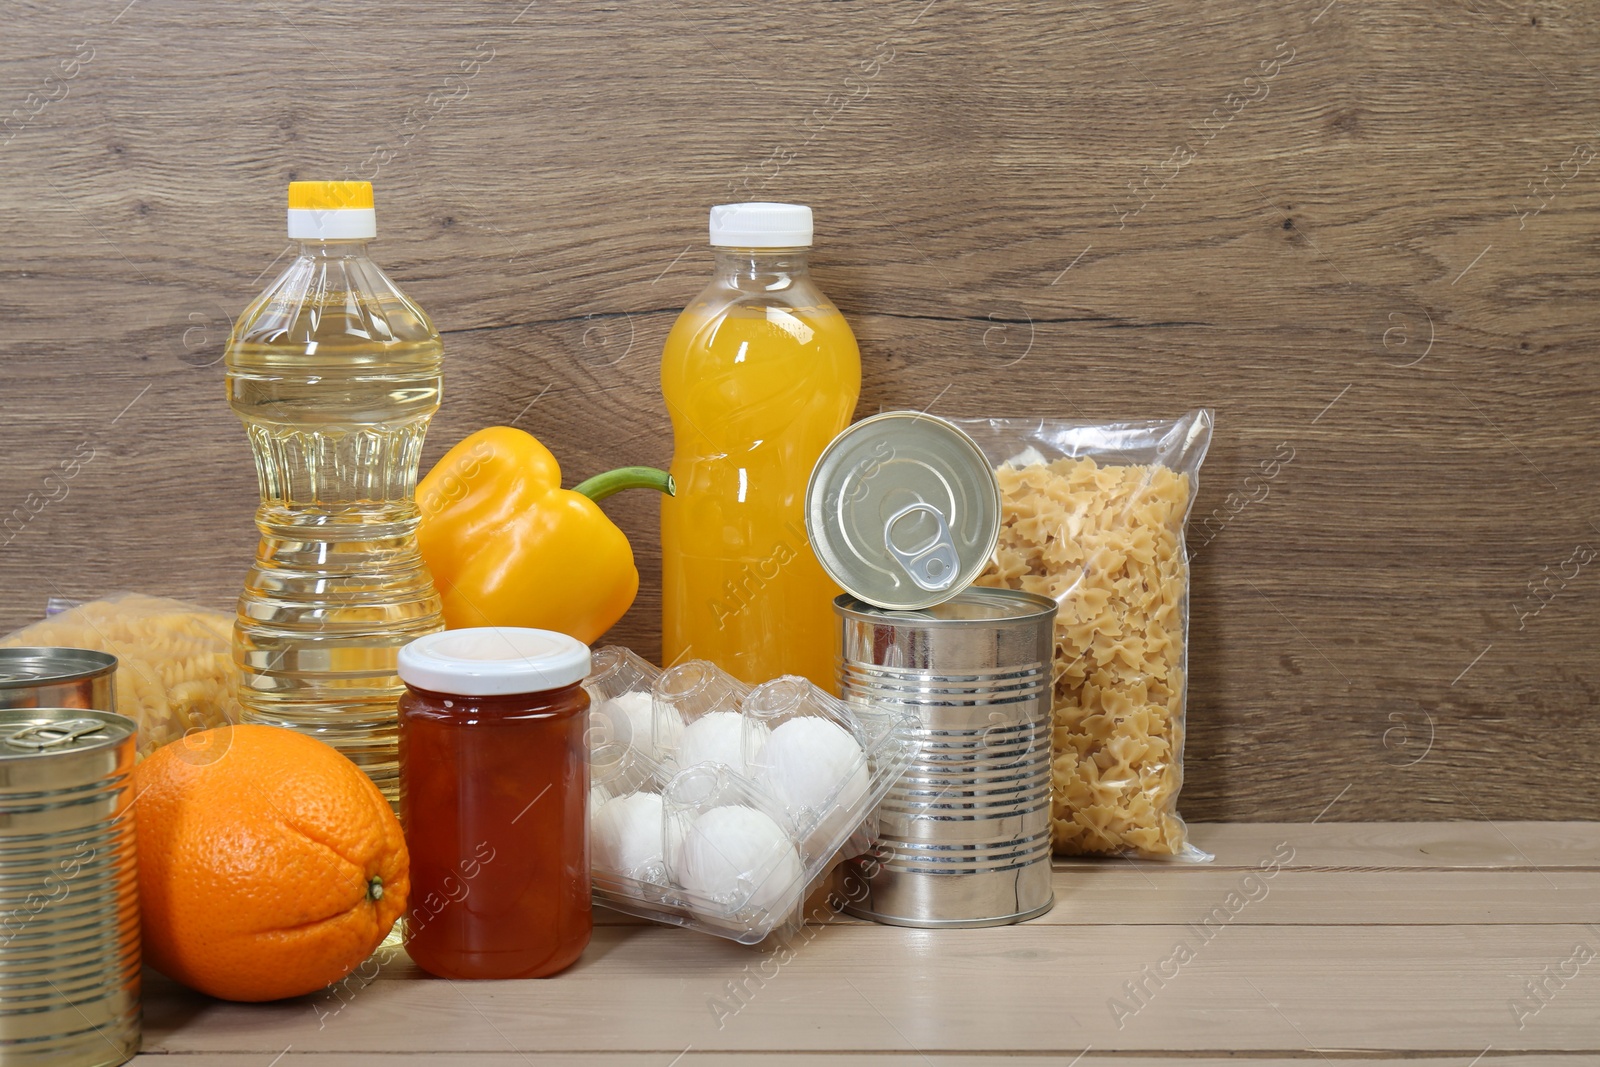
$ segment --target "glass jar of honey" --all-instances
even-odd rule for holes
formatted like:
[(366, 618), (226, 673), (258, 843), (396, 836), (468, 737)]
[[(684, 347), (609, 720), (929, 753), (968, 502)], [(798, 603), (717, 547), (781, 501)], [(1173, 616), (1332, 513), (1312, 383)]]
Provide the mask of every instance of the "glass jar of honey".
[(400, 650), (397, 671), (407, 690), (399, 702), (400, 810), (410, 856), (411, 896), (405, 918), (405, 946), (414, 963), (429, 973), (451, 979), (532, 978), (555, 974), (579, 959), (592, 931), (587, 816), (588, 773), (586, 740), (589, 700), (580, 684), (589, 671), (589, 648), (568, 635), (535, 629), (486, 627), (445, 631), (421, 637)]

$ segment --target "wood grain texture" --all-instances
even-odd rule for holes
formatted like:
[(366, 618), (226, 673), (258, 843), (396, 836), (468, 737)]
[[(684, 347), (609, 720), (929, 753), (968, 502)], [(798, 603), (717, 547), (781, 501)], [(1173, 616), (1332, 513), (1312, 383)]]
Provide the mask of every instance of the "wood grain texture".
[[(0, 43), (1, 354), (0, 515), (27, 516), (0, 537), (0, 626), (28, 621), (51, 595), (89, 597), (128, 587), (228, 606), (252, 554), (253, 478), (242, 432), (223, 402), (219, 356), (228, 325), (283, 249), (282, 187), (291, 177), (371, 177), (378, 186), (382, 260), (446, 334), (448, 385), (426, 460), (480, 425), (513, 421), (549, 442), (572, 480), (615, 465), (666, 461), (670, 443), (656, 378), (661, 340), (704, 276), (706, 206), (745, 197), (807, 201), (817, 209), (819, 279), (859, 332), (865, 370), (861, 412), (912, 406), (950, 415), (1167, 416), (1205, 404), (1219, 425), (1196, 505), (1188, 771), (1182, 806), (1192, 818), (1277, 820), (1330, 819), (1600, 818), (1598, 571), (1566, 563), (1579, 545), (1600, 545), (1595, 483), (1600, 199), (1598, 9), (1569, 0), (1270, 4), (1231, 0), (1075, 4), (905, 0), (782, 5), (405, 0), (381, 5), (26, 2), (7, 7)], [(656, 502), (638, 493), (606, 505), (636, 544), (643, 592), (612, 637), (650, 656), (657, 651)], [(1281, 446), (1295, 457), (1268, 483), (1252, 477)], [(49, 475), (90, 448), (93, 458), (67, 483)]]
[[(397, 951), (346, 984), (309, 997), (266, 1005), (223, 1005), (148, 974), (145, 1046), (152, 1064), (165, 1055), (232, 1065), (231, 1055), (327, 1064), (434, 1055), (465, 1063), (504, 1064), (508, 1055), (603, 1065), (776, 1062), (826, 1064), (1034, 1062), (1099, 1064), (1346, 1063), (1534, 1064), (1591, 1062), (1600, 1056), (1600, 984), (1592, 973), (1600, 946), (1594, 823), (1245, 825), (1197, 826), (1197, 837), (1225, 837), (1230, 855), (1209, 869), (1173, 864), (1063, 863), (1054, 870), (1058, 905), (1038, 922), (990, 930), (914, 931), (846, 921), (808, 927), (788, 944), (751, 948), (669, 927), (604, 925), (577, 966), (553, 980), (451, 984), (428, 978)], [(1256, 865), (1288, 844), (1294, 855), (1269, 876)], [(1525, 986), (1555, 968), (1542, 1003), (1530, 999)], [(1126, 984), (1144, 984), (1145, 995), (1133, 999)], [(1567, 963), (1582, 945), (1590, 962)]]
[[(1059, 1057), (1017, 1055), (953, 1055), (914, 1053), (803, 1053), (769, 1057), (787, 1067), (927, 1067), (931, 1063), (944, 1067), (980, 1067), (996, 1064), (1058, 1063)], [(291, 1047), (280, 1062), (286, 1067), (386, 1067), (394, 1063), (428, 1062), (433, 1054), (338, 1052), (298, 1054)], [(1077, 1062), (1087, 1067), (1110, 1063), (1117, 1067), (1238, 1067), (1240, 1059), (1231, 1055), (1118, 1056), (1113, 1059), (1095, 1057), (1092, 1051)], [(186, 1067), (262, 1067), (262, 1053), (211, 1053), (171, 1055), (158, 1052), (145, 1054), (130, 1061), (136, 1065), (182, 1064)], [(662, 1067), (673, 1059), (664, 1053), (599, 1053), (562, 1051), (559, 1062), (584, 1067)], [(477, 1067), (530, 1067), (528, 1053), (450, 1052), (449, 1063)], [(1572, 1055), (1559, 1054), (1499, 1056), (1492, 1061), (1492, 1067), (1572, 1067)], [(749, 1051), (695, 1051), (678, 1061), (684, 1067), (709, 1064), (741, 1064), (753, 1059)], [(1250, 1057), (1248, 1067), (1305, 1067), (1309, 1063), (1351, 1061), (1336, 1054), (1311, 1057)], [(1359, 1067), (1416, 1067), (1416, 1057), (1360, 1056)], [(1469, 1059), (1454, 1057), (1443, 1062), (1469, 1065)]]
[[(981, 1067), (999, 1062), (1007, 1064), (1056, 1063), (1058, 1058), (1017, 1055), (929, 1055), (922, 1053), (803, 1053), (769, 1057), (787, 1067), (927, 1067), (931, 1063), (946, 1067)], [(430, 1054), (340, 1052), (297, 1054), (291, 1047), (281, 1062), (287, 1067), (386, 1067), (390, 1064), (429, 1060)], [(1092, 1050), (1079, 1061), (1086, 1067), (1109, 1063), (1119, 1067), (1238, 1067), (1240, 1059), (1231, 1055), (1119, 1056), (1113, 1059), (1094, 1057)], [(215, 1067), (261, 1067), (262, 1053), (213, 1053), (173, 1055), (157, 1052), (136, 1057), (132, 1063), (149, 1067), (164, 1063)], [(562, 1051), (559, 1062), (584, 1067), (660, 1067), (671, 1062), (671, 1056), (660, 1053), (599, 1053)], [(530, 1061), (527, 1053), (451, 1052), (449, 1061), (473, 1067), (528, 1067)], [(1573, 1056), (1564, 1054), (1500, 1056), (1492, 1060), (1492, 1067), (1572, 1067)], [(750, 1052), (739, 1050), (730, 1052), (708, 1051), (692, 1052), (678, 1061), (684, 1067), (709, 1064), (738, 1064), (752, 1060)], [(1248, 1067), (1306, 1067), (1307, 1063), (1338, 1062), (1347, 1058), (1323, 1055), (1315, 1057), (1250, 1057)], [(1357, 1060), (1361, 1067), (1416, 1067), (1416, 1057), (1363, 1056)], [(1466, 1065), (1466, 1059), (1452, 1058), (1443, 1062)]]
[[(1123, 859), (1109, 866), (1127, 870), (1161, 870), (1196, 873), (1255, 868), (1282, 841), (1295, 849), (1292, 867), (1314, 869), (1346, 868), (1468, 870), (1600, 870), (1600, 823), (1499, 822), (1475, 820), (1460, 822), (1409, 822), (1390, 825), (1356, 824), (1345, 826), (1335, 822), (1234, 825), (1230, 823), (1198, 824), (1191, 828), (1193, 842), (1214, 856), (1211, 863), (1200, 865), (1158, 860)], [(1098, 858), (1058, 859), (1054, 862), (1059, 869), (1100, 868), (1107, 865)], [(1263, 850), (1262, 837), (1270, 837), (1273, 843)]]

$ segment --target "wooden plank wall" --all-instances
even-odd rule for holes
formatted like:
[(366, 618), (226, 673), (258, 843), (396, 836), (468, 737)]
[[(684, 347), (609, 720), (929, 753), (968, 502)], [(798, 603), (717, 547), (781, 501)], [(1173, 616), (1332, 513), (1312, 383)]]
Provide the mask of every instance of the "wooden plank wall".
[[(292, 178), (367, 176), (378, 186), (382, 262), (435, 317), (448, 342), (448, 393), (426, 459), (481, 425), (511, 421), (550, 442), (573, 479), (611, 466), (668, 459), (668, 426), (656, 379), (660, 342), (707, 272), (707, 205), (746, 197), (805, 201), (817, 209), (817, 275), (859, 332), (866, 372), (861, 411), (915, 406), (948, 415), (1164, 416), (1209, 405), (1219, 425), (1198, 500), (1187, 814), (1213, 819), (1600, 818), (1600, 718), (1596, 717), (1600, 518), (1595, 486), (1600, 194), (1600, 9), (1568, 0), (1054, 3), (1049, 0), (616, 4), (579, 1), (186, 4), (169, 0), (24, 0), (0, 8), (0, 354), (0, 514), (0, 624), (22, 624), (52, 595), (90, 597), (129, 587), (227, 607), (252, 553), (255, 485), (241, 429), (223, 402), (221, 348), (229, 324), (283, 251), (283, 185)], [(656, 652), (655, 503), (639, 493), (607, 506), (635, 540), (645, 591), (614, 637)]]

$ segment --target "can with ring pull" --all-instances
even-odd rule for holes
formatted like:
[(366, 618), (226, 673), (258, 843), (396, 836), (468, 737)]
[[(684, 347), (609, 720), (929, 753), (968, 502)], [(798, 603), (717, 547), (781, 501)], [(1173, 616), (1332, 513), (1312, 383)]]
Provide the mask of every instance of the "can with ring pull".
[(1028, 592), (972, 587), (996, 548), (1002, 505), (993, 469), (975, 442), (955, 425), (920, 412), (892, 412), (853, 424), (822, 453), (807, 489), (807, 528), (818, 560), (847, 593), (837, 598), (839, 696), (914, 717), (918, 755), (880, 806), (875, 850), (850, 862), (845, 882), (850, 913), (889, 924), (933, 928), (1002, 925), (1037, 917), (1053, 906), (1050, 859), (1052, 653), (1056, 601)]
[(0, 1063), (57, 1067), (109, 1067), (133, 1057), (140, 1043), (140, 954), (133, 804), (136, 725), (131, 719), (108, 711), (74, 708), (0, 709)]

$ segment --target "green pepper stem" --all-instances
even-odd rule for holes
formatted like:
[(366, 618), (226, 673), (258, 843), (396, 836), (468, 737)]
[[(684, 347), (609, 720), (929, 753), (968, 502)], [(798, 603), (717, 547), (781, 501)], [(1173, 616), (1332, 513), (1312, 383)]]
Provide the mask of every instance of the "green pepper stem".
[(640, 488), (651, 488), (671, 496), (675, 496), (675, 482), (668, 472), (655, 468), (639, 466), (621, 468), (593, 476), (574, 487), (574, 491), (597, 502), (624, 490)]

